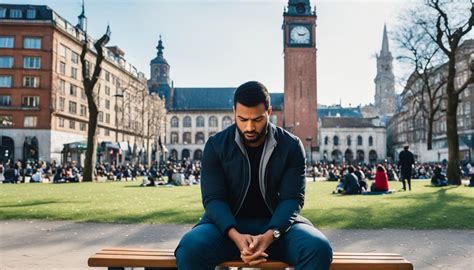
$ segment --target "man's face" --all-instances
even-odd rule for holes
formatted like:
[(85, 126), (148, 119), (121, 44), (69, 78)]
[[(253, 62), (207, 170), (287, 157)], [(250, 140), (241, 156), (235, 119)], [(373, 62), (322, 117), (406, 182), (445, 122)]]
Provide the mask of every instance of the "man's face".
[(264, 141), (266, 133), (266, 128), (268, 123), (269, 117), (272, 111), (271, 106), (265, 111), (265, 106), (262, 102), (256, 106), (252, 107), (247, 107), (237, 102), (234, 110), (236, 126), (241, 137), (246, 145), (255, 147), (260, 145)]

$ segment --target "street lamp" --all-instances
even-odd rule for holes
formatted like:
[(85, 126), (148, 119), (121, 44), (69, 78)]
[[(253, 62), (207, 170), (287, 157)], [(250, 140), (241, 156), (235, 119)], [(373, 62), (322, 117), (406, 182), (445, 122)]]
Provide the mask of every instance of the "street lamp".
[(312, 166), (313, 162), (313, 154), (312, 156), (313, 151), (312, 144), (313, 139), (312, 137), (308, 137), (307, 136), (306, 141), (310, 142), (310, 163)]

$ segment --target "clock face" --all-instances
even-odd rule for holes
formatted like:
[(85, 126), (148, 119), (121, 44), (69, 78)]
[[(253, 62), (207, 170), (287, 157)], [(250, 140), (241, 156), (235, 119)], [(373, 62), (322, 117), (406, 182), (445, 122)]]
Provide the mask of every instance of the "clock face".
[(291, 28), (290, 33), (290, 43), (293, 44), (309, 44), (310, 42), (310, 32), (308, 28), (304, 26), (300, 25), (299, 25)]

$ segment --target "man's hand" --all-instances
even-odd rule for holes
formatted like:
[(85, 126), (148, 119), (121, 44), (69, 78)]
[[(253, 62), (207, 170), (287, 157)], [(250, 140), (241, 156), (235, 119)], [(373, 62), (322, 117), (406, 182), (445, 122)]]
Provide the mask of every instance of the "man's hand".
[(252, 241), (249, 245), (248, 250), (241, 251), (241, 259), (246, 263), (251, 266), (259, 264), (267, 261), (268, 254), (264, 252), (270, 245), (273, 241), (273, 230), (269, 230), (261, 235), (252, 236)]
[(235, 243), (241, 253), (250, 253), (250, 245), (253, 241), (254, 236), (247, 234), (240, 234), (235, 228), (231, 228), (228, 232), (228, 235), (231, 240)]

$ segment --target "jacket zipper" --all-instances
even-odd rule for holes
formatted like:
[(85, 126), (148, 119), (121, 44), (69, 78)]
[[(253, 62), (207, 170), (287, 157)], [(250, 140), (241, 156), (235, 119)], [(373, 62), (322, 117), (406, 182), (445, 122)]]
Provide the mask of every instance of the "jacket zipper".
[[(241, 201), (238, 208), (237, 209), (235, 216), (237, 216), (244, 202), (246, 196), (248, 192), (249, 186), (250, 188), (251, 174), (251, 167), (249, 159), (246, 153), (241, 153), (245, 156), (248, 166), (248, 179), (247, 184), (244, 195), (241, 199), (240, 201)], [(238, 147), (239, 149), (241, 148), (239, 147)]]

